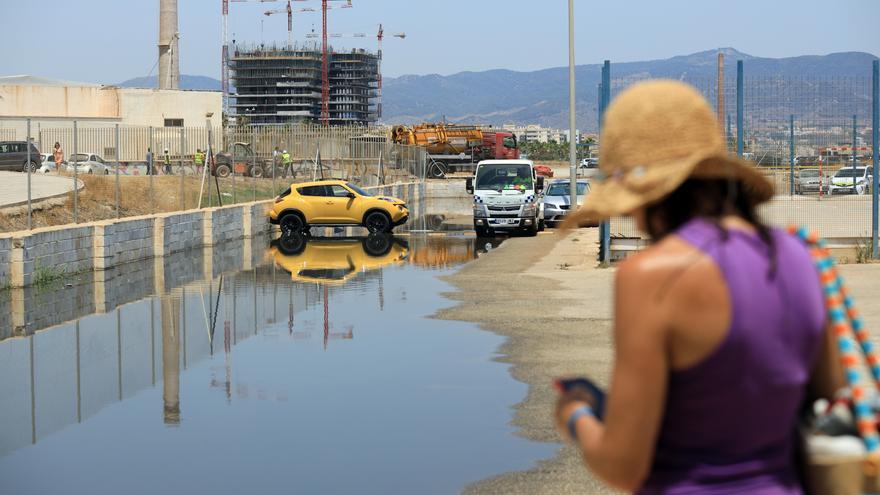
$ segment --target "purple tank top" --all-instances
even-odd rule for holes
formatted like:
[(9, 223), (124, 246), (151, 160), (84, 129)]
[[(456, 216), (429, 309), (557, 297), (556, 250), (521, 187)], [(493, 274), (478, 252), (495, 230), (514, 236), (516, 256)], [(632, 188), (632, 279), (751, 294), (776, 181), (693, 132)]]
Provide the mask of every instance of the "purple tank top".
[(795, 426), (811, 371), (817, 360), (823, 336), (825, 317), (824, 303), (819, 279), (806, 246), (799, 240), (778, 229), (771, 230), (777, 265), (775, 275), (771, 277), (768, 246), (755, 234), (730, 229), (726, 239), (717, 227), (705, 219), (694, 219), (678, 230), (677, 235), (712, 258), (724, 276), (731, 297), (732, 321), (725, 339), (707, 358), (686, 370), (675, 370), (670, 373), (667, 399), (651, 472), (639, 494), (800, 494), (793, 458)]

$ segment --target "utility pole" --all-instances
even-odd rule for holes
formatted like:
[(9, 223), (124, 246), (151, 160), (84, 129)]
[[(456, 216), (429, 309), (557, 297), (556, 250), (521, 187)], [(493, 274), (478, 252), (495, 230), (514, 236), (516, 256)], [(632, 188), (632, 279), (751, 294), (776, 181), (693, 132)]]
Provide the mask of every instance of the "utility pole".
[(575, 66), (574, 37), (574, 0), (568, 0), (569, 30), (569, 131), (570, 197), (570, 211), (574, 211), (578, 208), (577, 199), (577, 166), (576, 143), (576, 117)]

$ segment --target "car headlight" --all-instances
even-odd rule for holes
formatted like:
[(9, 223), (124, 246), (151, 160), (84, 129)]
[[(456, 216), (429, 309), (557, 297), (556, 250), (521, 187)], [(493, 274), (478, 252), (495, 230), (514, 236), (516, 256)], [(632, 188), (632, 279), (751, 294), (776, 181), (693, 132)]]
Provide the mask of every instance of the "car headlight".
[(475, 204), (473, 207), (473, 214), (475, 218), (488, 218), (488, 210), (485, 205), (481, 204)]
[(527, 217), (531, 216), (535, 216), (537, 210), (536, 209), (536, 205), (535, 203), (532, 203), (524, 205), (522, 212), (522, 216)]

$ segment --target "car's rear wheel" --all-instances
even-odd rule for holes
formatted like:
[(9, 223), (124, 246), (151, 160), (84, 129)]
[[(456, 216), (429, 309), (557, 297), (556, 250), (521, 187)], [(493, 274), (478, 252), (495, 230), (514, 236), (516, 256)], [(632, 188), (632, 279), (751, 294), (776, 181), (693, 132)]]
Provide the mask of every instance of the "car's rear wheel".
[(279, 225), (283, 233), (303, 232), (308, 229), (308, 225), (299, 214), (291, 212), (283, 215), (279, 220)]
[(23, 165), (22, 170), (26, 173), (30, 170), (31, 174), (32, 173), (36, 172), (39, 166), (36, 162), (32, 161), (30, 161)]
[(390, 218), (386, 213), (378, 211), (373, 211), (364, 218), (364, 227), (366, 227), (370, 233), (381, 233), (390, 232), (392, 228), (392, 223)]

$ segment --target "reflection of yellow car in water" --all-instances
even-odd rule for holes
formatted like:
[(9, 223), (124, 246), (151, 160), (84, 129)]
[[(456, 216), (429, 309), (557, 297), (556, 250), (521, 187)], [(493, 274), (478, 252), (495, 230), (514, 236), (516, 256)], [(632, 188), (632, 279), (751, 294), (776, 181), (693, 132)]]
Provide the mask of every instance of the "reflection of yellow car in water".
[(292, 281), (339, 285), (343, 284), (360, 273), (403, 262), (409, 256), (409, 249), (406, 242), (390, 235), (377, 234), (362, 238), (311, 238), (297, 232), (291, 232), (272, 242), (270, 251), (277, 265), (290, 273)]

